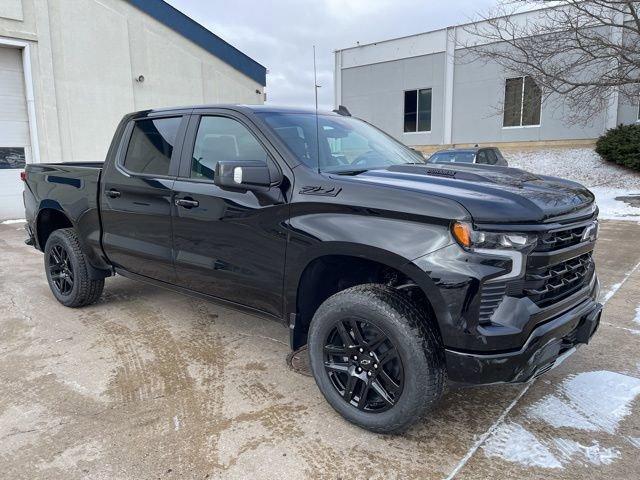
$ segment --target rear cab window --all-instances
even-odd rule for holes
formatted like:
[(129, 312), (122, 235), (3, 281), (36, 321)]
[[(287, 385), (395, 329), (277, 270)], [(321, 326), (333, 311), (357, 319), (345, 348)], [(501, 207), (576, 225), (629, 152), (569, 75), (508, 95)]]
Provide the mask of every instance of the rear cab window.
[(168, 176), (172, 156), (182, 118), (183, 117), (175, 117), (139, 120), (135, 121), (123, 163), (124, 168), (130, 172), (139, 174)]

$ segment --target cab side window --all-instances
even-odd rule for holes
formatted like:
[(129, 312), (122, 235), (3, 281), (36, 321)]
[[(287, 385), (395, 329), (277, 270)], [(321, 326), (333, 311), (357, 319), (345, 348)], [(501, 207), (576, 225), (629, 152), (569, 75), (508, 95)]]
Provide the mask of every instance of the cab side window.
[(478, 164), (487, 164), (488, 162), (486, 152), (486, 150), (480, 150), (479, 152), (478, 150), (476, 162)]
[(498, 158), (494, 150), (487, 150), (488, 164), (492, 165), (496, 165), (498, 161)]
[(172, 118), (148, 119), (135, 121), (123, 165), (129, 171), (135, 173), (165, 176), (169, 174), (169, 169), (174, 146), (182, 117), (170, 117)]
[(220, 161), (255, 161), (268, 162), (268, 155), (262, 146), (255, 137), (246, 127), (236, 120), (227, 117), (213, 116), (203, 116), (200, 122), (195, 141), (191, 165), (191, 178), (198, 179), (209, 179), (213, 181), (216, 164)]

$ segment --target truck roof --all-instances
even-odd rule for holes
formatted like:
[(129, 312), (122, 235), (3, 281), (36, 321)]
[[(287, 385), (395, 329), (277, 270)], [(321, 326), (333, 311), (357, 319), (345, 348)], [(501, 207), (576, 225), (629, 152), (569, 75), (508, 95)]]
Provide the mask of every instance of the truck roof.
[[(132, 112), (130, 116), (139, 116), (157, 113), (183, 112), (194, 109), (199, 109), (212, 108), (233, 110), (245, 113), (251, 112), (280, 113), (313, 114), (316, 110), (312, 108), (263, 105), (229, 104), (202, 104), (200, 105), (194, 105), (170, 107), (164, 107)], [(318, 113), (322, 115), (338, 115), (337, 113), (325, 110), (319, 110)]]

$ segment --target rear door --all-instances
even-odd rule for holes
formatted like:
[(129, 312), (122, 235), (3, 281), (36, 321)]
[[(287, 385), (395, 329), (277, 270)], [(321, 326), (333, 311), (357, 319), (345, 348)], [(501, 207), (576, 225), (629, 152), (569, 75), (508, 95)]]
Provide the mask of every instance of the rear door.
[(176, 279), (173, 263), (171, 220), (172, 189), (177, 173), (182, 142), (188, 121), (188, 115), (173, 114), (169, 115), (156, 115), (132, 120), (127, 126), (114, 161), (109, 163), (103, 176), (101, 190), (101, 209), (103, 232), (103, 246), (105, 253), (112, 264), (128, 271), (148, 277), (173, 283)]
[(282, 295), (286, 242), (285, 222), (288, 218), (288, 206), (281, 186), (264, 187), (254, 190), (225, 189), (217, 186), (213, 183), (216, 162), (226, 160), (249, 160), (266, 162), (270, 168), (280, 168), (274, 159), (278, 155), (265, 137), (243, 116), (235, 112), (222, 110), (209, 110), (192, 117), (184, 146), (179, 177), (174, 184), (175, 200), (173, 207), (173, 228), (176, 270), (179, 284), (193, 290), (278, 316), (282, 313)]

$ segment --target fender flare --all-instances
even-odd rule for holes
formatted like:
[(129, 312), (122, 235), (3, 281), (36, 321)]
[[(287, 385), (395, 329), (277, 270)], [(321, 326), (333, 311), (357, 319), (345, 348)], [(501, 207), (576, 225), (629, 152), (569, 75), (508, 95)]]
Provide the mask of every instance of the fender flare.
[[(34, 217), (33, 231), (35, 240), (40, 250), (44, 253), (45, 245), (40, 245), (38, 226), (40, 222), (40, 217), (44, 210), (52, 210), (57, 211), (65, 217), (69, 222), (72, 228), (77, 231), (77, 223), (56, 200), (50, 199), (44, 199), (39, 203), (37, 212)], [(89, 270), (89, 277), (95, 280), (105, 278), (112, 274), (110, 270), (99, 268), (93, 265), (91, 256), (86, 253), (88, 251), (84, 239), (78, 234), (78, 238), (81, 247), (87, 258), (87, 266)]]
[[(415, 282), (424, 293), (432, 308), (435, 315), (435, 321), (440, 324), (449, 318), (450, 314), (438, 287), (428, 273), (421, 269), (410, 260), (390, 251), (374, 247), (349, 242), (331, 241), (320, 243), (308, 250), (304, 259), (298, 259), (294, 262), (288, 260), (285, 270), (284, 301), (284, 310), (286, 316), (297, 313), (297, 305), (300, 283), (307, 268), (316, 260), (323, 257), (341, 255), (360, 258), (376, 262), (399, 271)], [(287, 323), (290, 318), (286, 318)]]

